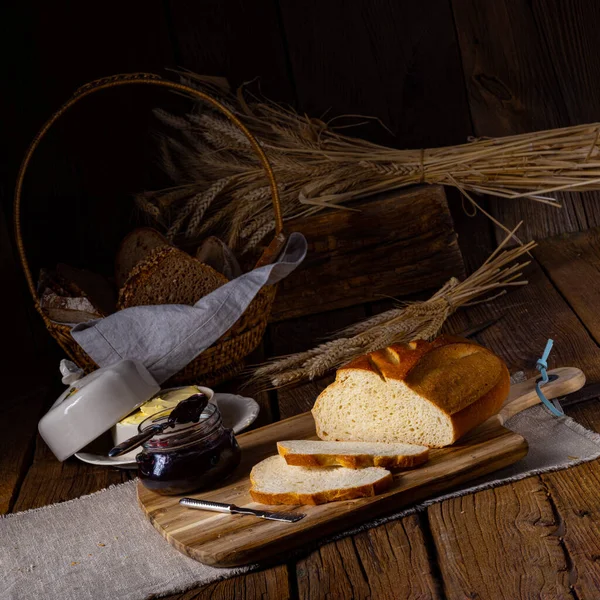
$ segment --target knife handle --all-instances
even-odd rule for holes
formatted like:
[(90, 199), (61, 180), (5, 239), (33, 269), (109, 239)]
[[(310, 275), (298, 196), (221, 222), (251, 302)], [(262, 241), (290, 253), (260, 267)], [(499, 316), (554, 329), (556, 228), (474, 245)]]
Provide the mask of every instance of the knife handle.
[(189, 508), (204, 510), (223, 513), (231, 513), (232, 505), (223, 503), (205, 500), (200, 500), (186, 497), (180, 499), (179, 504), (180, 504)]

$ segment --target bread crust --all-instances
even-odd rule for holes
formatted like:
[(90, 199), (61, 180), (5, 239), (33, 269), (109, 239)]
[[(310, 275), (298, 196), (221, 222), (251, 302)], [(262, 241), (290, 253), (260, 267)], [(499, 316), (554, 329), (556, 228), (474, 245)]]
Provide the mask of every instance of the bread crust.
[(507, 368), (503, 362), (501, 377), (495, 386), (488, 392), (476, 401), (451, 417), (454, 431), (454, 438), (453, 443), (460, 439), (463, 435), (486, 420), (499, 412), (510, 391), (510, 375)]
[(431, 342), (420, 340), (404, 345), (393, 345), (381, 350), (370, 353), (355, 360), (338, 370), (338, 375), (349, 370), (365, 370), (375, 373), (385, 381), (392, 380), (402, 381), (415, 392), (431, 402), (448, 415), (452, 415), (459, 412), (492, 389), (500, 379), (503, 365), (502, 361), (487, 349), (466, 339), (455, 336), (442, 335)]
[(331, 437), (323, 435), (327, 428), (319, 421), (319, 404), (332, 389), (343, 391), (345, 377), (354, 370), (363, 370), (375, 374), (384, 381), (401, 381), (425, 401), (433, 404), (450, 419), (453, 430), (453, 438), (447, 445), (454, 443), (467, 432), (498, 412), (509, 393), (510, 379), (506, 365), (489, 350), (469, 340), (455, 336), (442, 335), (431, 342), (421, 340), (401, 345), (395, 345), (360, 357), (338, 370), (335, 381), (319, 395), (312, 411), (316, 422), (319, 437), (333, 441)]
[[(271, 505), (279, 504), (294, 505), (317, 505), (335, 501), (348, 500), (365, 497), (371, 497), (386, 491), (391, 485), (393, 481), (393, 476), (389, 472), (386, 476), (372, 484), (367, 484), (351, 488), (331, 490), (307, 494), (291, 493), (266, 493), (250, 488), (250, 494), (254, 501), (264, 504)], [(254, 483), (251, 476), (251, 482), (254, 487)]]
[(382, 467), (388, 469), (394, 469), (411, 468), (424, 463), (428, 460), (428, 451), (413, 455), (381, 456), (370, 454), (353, 455), (335, 454), (306, 454), (294, 452), (290, 452), (286, 447), (278, 443), (277, 446), (279, 454), (284, 457), (288, 465), (310, 467), (339, 466), (354, 469), (359, 469), (369, 467)]

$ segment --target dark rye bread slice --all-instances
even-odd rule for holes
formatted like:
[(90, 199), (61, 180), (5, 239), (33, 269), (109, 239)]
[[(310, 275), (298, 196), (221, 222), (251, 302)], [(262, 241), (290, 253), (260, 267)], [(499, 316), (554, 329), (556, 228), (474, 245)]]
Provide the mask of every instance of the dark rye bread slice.
[(115, 280), (119, 288), (124, 284), (134, 267), (148, 256), (151, 251), (156, 248), (170, 245), (167, 239), (157, 231), (148, 227), (144, 227), (135, 229), (126, 236), (121, 243), (115, 259)]
[(201, 298), (228, 282), (225, 277), (210, 267), (200, 262), (186, 253), (172, 246), (164, 246), (153, 249), (146, 258), (135, 266), (120, 291), (117, 305), (119, 309), (144, 305), (175, 304), (193, 305)]

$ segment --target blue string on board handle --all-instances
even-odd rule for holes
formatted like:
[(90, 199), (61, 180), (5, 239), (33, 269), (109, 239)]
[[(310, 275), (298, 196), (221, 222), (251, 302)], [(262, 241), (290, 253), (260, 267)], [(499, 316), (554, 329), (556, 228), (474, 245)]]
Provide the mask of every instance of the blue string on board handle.
[(536, 367), (541, 374), (541, 380), (536, 381), (536, 392), (540, 400), (550, 412), (553, 416), (560, 417), (564, 416), (564, 412), (558, 400), (553, 400), (552, 402), (546, 398), (541, 389), (541, 386), (549, 382), (549, 378), (547, 372), (547, 360), (553, 345), (553, 340), (549, 338), (541, 358), (537, 360)]

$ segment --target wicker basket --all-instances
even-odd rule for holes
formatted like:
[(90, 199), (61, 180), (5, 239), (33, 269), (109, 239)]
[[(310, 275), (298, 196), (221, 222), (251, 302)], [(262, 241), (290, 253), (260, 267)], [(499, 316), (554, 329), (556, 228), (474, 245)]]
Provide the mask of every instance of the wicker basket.
[[(110, 77), (91, 82), (78, 89), (70, 100), (65, 103), (43, 126), (27, 150), (19, 171), (15, 193), (14, 210), (15, 232), (20, 259), (35, 306), (42, 317), (49, 332), (56, 340), (70, 359), (87, 372), (99, 368), (96, 364), (73, 339), (70, 333), (70, 326), (51, 321), (41, 307), (28, 263), (21, 234), (21, 199), (24, 176), (34, 152), (50, 127), (77, 101), (99, 90), (125, 85), (147, 85), (160, 86), (181, 92), (206, 102), (221, 112), (245, 134), (264, 167), (271, 189), (275, 223), (275, 237), (258, 261), (257, 266), (268, 264), (276, 257), (285, 240), (278, 191), (272, 169), (260, 145), (248, 130), (231, 111), (211, 97), (191, 87), (162, 79), (158, 74), (134, 73)], [(169, 383), (178, 384), (199, 382), (211, 386), (223, 381), (238, 372), (243, 365), (242, 360), (257, 347), (264, 333), (276, 291), (276, 285), (264, 287), (251, 303), (240, 319), (214, 344), (203, 352), (178, 373), (170, 379)]]

